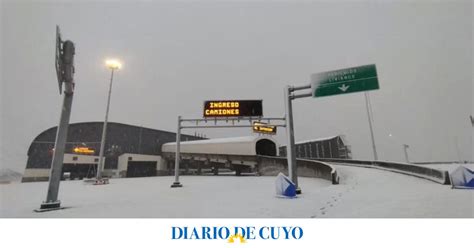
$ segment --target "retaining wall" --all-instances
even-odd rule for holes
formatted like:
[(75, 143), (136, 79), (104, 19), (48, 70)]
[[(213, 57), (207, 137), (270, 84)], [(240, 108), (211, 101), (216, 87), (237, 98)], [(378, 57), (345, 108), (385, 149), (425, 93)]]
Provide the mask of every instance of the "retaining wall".
[(364, 167), (372, 168), (381, 169), (404, 174), (418, 177), (426, 179), (442, 184), (451, 184), (449, 175), (448, 171), (441, 170), (430, 168), (425, 167), (413, 164), (391, 162), (385, 161), (373, 161), (357, 160), (337, 159), (333, 159), (320, 158), (316, 159), (311, 160), (339, 163), (349, 165), (356, 165)]
[[(328, 180), (332, 182), (332, 184), (339, 184), (339, 178), (335, 169), (330, 165), (326, 163), (318, 161), (299, 159), (297, 159), (297, 175), (301, 177), (307, 177), (320, 178)], [(288, 176), (288, 170), (287, 159), (281, 157), (261, 156), (257, 156), (258, 163), (257, 166), (257, 170), (260, 175), (269, 176), (276, 176), (280, 171)]]

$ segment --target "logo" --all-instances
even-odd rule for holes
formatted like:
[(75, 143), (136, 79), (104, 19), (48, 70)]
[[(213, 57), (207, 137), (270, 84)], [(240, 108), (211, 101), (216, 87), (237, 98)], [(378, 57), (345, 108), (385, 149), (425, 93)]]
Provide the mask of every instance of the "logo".
[(240, 243), (245, 243), (246, 241), (244, 237), (240, 234), (234, 234), (236, 235), (231, 235), (228, 240), (228, 243), (233, 243), (235, 242), (235, 238), (236, 239), (240, 240)]
[(264, 226), (260, 227), (250, 226), (236, 226), (231, 228), (224, 226), (210, 226), (192, 227), (184, 226), (180, 227), (176, 226), (171, 226), (171, 240), (218, 240), (227, 241), (227, 243), (247, 243), (248, 241), (257, 239), (264, 240), (300, 240), (303, 236), (303, 229), (298, 226)]

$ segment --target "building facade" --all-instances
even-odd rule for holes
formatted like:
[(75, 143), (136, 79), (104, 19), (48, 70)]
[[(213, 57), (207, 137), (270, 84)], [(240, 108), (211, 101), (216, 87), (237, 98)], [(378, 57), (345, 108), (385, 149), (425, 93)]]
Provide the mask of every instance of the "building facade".
[[(161, 146), (165, 143), (176, 141), (176, 133), (113, 122), (108, 122), (104, 155), (105, 159), (103, 176), (120, 177), (151, 176), (167, 173), (166, 165), (161, 158)], [(103, 122), (86, 122), (84, 123), (74, 123), (69, 125), (64, 158), (63, 173), (72, 178), (89, 178), (95, 176), (99, 159), (99, 154)], [(39, 134), (33, 141), (28, 150), (28, 157), (25, 172), (22, 181), (48, 181), (54, 149), (57, 127), (52, 127)], [(198, 140), (204, 138), (188, 135), (182, 135), (181, 140), (185, 141)]]
[[(336, 136), (318, 139), (312, 140), (303, 141), (295, 143), (296, 158), (332, 158), (351, 159), (352, 157), (350, 146), (347, 144), (343, 135)], [(279, 151), (280, 156), (286, 156), (287, 153), (286, 146), (280, 146)]]

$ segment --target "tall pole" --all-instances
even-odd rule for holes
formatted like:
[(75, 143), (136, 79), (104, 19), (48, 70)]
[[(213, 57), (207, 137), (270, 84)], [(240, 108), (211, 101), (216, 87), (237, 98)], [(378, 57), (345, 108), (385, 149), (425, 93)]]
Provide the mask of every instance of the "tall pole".
[(368, 119), (370, 130), (372, 145), (373, 150), (374, 160), (378, 160), (378, 158), (376, 148), (375, 141), (372, 124), (372, 118), (369, 109), (369, 97), (368, 92), (364, 92), (365, 96), (366, 106)]
[(62, 112), (56, 134), (55, 146), (52, 163), (52, 167), (50, 173), (50, 183), (49, 183), (46, 201), (41, 205), (41, 209), (60, 208), (60, 201), (58, 200), (58, 196), (59, 186), (62, 174), (63, 161), (68, 127), (71, 111), (73, 99), (73, 92), (69, 93), (64, 93)]
[(175, 164), (175, 180), (173, 184), (170, 186), (173, 188), (178, 187), (182, 187), (182, 185), (179, 181), (179, 172), (180, 154), (180, 150), (181, 130), (181, 116), (178, 116), (178, 122), (176, 136), (176, 145)]
[(61, 75), (58, 79), (61, 85), (64, 81), (65, 88), (64, 93), (63, 104), (59, 124), (57, 128), (57, 131), (53, 156), (50, 173), (49, 182), (46, 200), (41, 204), (40, 209), (34, 210), (38, 212), (60, 209), (60, 202), (58, 199), (58, 195), (61, 177), (62, 177), (62, 171), (65, 147), (73, 99), (74, 91), (74, 60), (75, 48), (74, 43), (68, 40), (64, 42), (62, 49), (63, 50), (61, 58)]
[(285, 104), (285, 110), (287, 138), (287, 157), (288, 169), (289, 177), (296, 186), (297, 188), (297, 193), (300, 194), (301, 192), (301, 188), (299, 188), (298, 183), (296, 163), (296, 155), (294, 135), (293, 119), (291, 94), (292, 90), (291, 86), (287, 86), (284, 90)]
[(461, 164), (462, 162), (461, 156), (458, 144), (458, 140), (457, 135), (454, 139), (456, 151), (457, 153), (459, 163)]
[(407, 151), (409, 147), (409, 145), (405, 144), (403, 144), (404, 151), (405, 157), (406, 164), (407, 163), (409, 163), (408, 153)]
[(105, 119), (104, 121), (102, 134), (100, 151), (99, 154), (99, 163), (97, 167), (97, 173), (96, 177), (97, 181), (102, 179), (101, 171), (103, 170), (104, 156), (104, 151), (106, 139), (107, 126), (109, 109), (111, 96), (112, 86), (113, 82), (114, 68), (111, 69), (111, 74), (109, 87), (108, 98), (106, 109)]

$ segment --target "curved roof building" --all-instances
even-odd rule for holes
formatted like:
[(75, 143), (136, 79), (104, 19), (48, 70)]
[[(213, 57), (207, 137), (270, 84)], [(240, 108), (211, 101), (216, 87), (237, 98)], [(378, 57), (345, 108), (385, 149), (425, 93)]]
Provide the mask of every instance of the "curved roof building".
[[(165, 143), (171, 142), (176, 140), (176, 133), (113, 122), (108, 122), (106, 140), (104, 153), (105, 159), (104, 170), (119, 170), (119, 158), (125, 154), (136, 154), (133, 156), (129, 156), (125, 159), (131, 160), (138, 155), (143, 155), (140, 157), (156, 157), (161, 155), (161, 146)], [(63, 171), (74, 173), (75, 169), (82, 171), (80, 177), (85, 177), (92, 174), (95, 169), (93, 167), (97, 164), (100, 146), (103, 122), (84, 122), (69, 124), (65, 152)], [(34, 138), (28, 150), (28, 158), (24, 175), (23, 181), (30, 181), (47, 180), (49, 176), (49, 172), (51, 164), (57, 127), (53, 127), (44, 131)], [(198, 140), (203, 138), (183, 134), (181, 140), (185, 141)], [(84, 175), (86, 168), (88, 172)]]

